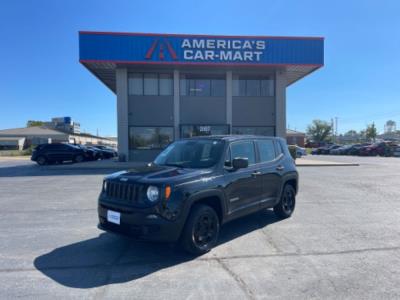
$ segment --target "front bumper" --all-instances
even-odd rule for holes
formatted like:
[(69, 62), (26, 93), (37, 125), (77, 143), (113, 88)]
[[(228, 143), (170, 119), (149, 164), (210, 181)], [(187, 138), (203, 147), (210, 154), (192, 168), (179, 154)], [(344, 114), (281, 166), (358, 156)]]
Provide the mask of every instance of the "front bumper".
[[(184, 221), (183, 218), (179, 218), (173, 221), (169, 221), (158, 214), (156, 208), (136, 209), (118, 205), (102, 201), (99, 201), (98, 210), (99, 221), (98, 228), (110, 232), (121, 234), (143, 240), (169, 242), (174, 242), (178, 240), (184, 225)], [(120, 224), (115, 224), (107, 221), (107, 211), (110, 210), (115, 211), (120, 213)]]

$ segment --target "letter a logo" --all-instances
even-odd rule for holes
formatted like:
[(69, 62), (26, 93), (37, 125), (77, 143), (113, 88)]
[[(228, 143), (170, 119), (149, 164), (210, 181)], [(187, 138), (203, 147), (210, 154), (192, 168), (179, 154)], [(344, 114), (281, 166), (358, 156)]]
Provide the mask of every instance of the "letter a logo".
[(166, 48), (168, 52), (170, 57), (174, 60), (177, 60), (177, 56), (175, 51), (168, 40), (164, 38), (160, 41), (159, 39), (154, 40), (154, 41), (151, 46), (146, 53), (145, 58), (149, 60), (153, 58), (154, 52), (156, 52), (156, 49), (158, 49), (158, 56), (159, 60), (164, 60), (165, 58), (165, 48)]

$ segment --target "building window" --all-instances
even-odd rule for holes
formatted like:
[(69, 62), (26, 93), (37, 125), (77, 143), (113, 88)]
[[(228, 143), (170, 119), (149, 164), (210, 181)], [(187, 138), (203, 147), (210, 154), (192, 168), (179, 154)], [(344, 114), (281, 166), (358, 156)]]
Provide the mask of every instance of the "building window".
[(254, 79), (249, 79), (247, 80), (246, 81), (246, 96), (253, 97), (259, 97), (261, 94), (261, 85), (260, 80)]
[(181, 125), (181, 138), (188, 138), (196, 136), (220, 135), (229, 134), (229, 126), (227, 125)]
[(274, 96), (274, 80), (270, 79), (262, 79), (261, 82), (261, 96)]
[(226, 80), (223, 78), (215, 78), (195, 77), (188, 75), (182, 74), (180, 80), (180, 95), (185, 96), (208, 97), (206, 96), (217, 97), (224, 97), (226, 88)]
[(145, 73), (144, 76), (144, 95), (158, 95), (158, 74), (154, 73)]
[(128, 85), (129, 95), (136, 95), (143, 96), (141, 95), (160, 96), (169, 96), (173, 95), (173, 79), (172, 74), (164, 73), (161, 74), (157, 73), (130, 73), (128, 79)]
[(271, 126), (272, 127), (268, 127), (258, 126), (249, 127), (239, 126), (241, 127), (235, 126), (237, 127), (232, 127), (232, 132), (233, 134), (246, 135), (254, 135), (271, 136), (275, 136), (275, 128)]
[(132, 95), (143, 95), (143, 74), (139, 73), (129, 74), (129, 81), (128, 79), (129, 85), (129, 94)]
[(129, 127), (129, 141), (130, 149), (140, 149), (145, 150), (158, 149), (162, 149), (166, 147), (169, 143), (173, 141), (173, 127)]
[(269, 97), (274, 96), (274, 80), (269, 77), (252, 77), (233, 75), (233, 96), (262, 97)]
[(173, 95), (173, 82), (172, 75), (170, 74), (159, 74), (159, 92), (161, 96), (164, 96)]
[(212, 79), (211, 82), (211, 95), (217, 97), (225, 97), (226, 88), (225, 84), (225, 80), (221, 79)]

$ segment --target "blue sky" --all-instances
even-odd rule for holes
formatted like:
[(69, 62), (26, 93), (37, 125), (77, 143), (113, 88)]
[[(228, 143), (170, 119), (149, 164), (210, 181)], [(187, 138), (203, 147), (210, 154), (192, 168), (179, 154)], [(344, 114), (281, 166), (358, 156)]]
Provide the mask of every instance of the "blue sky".
[(94, 133), (98, 128), (100, 135), (116, 135), (116, 102), (114, 94), (78, 63), (78, 30), (178, 33), (201, 33), (205, 34), (319, 36), (325, 37), (325, 67), (290, 86), (287, 91), (287, 122), (290, 128), (304, 130), (311, 121), (316, 118), (328, 120), (333, 117), (339, 117), (339, 132), (364, 129), (368, 123), (375, 122), (379, 130), (383, 130), (385, 120), (392, 119), (400, 125), (400, 17), (400, 1), (295, 1), (250, 1), (114, 1), (78, 1), (2, 0), (0, 6), (0, 53), (2, 69), (0, 73), (0, 129), (18, 127), (23, 127), (28, 119), (47, 120), (54, 116), (70, 116), (81, 123), (83, 130)]

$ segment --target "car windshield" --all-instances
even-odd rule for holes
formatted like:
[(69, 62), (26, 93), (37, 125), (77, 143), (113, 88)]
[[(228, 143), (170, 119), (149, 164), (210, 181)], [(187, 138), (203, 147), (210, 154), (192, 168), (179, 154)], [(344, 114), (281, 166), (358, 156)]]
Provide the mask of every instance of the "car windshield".
[(175, 166), (185, 168), (209, 168), (215, 165), (220, 160), (224, 146), (224, 142), (220, 140), (204, 139), (197, 139), (193, 140), (184, 140), (175, 142), (171, 144), (163, 151), (158, 155), (154, 161), (154, 163), (158, 165)]

